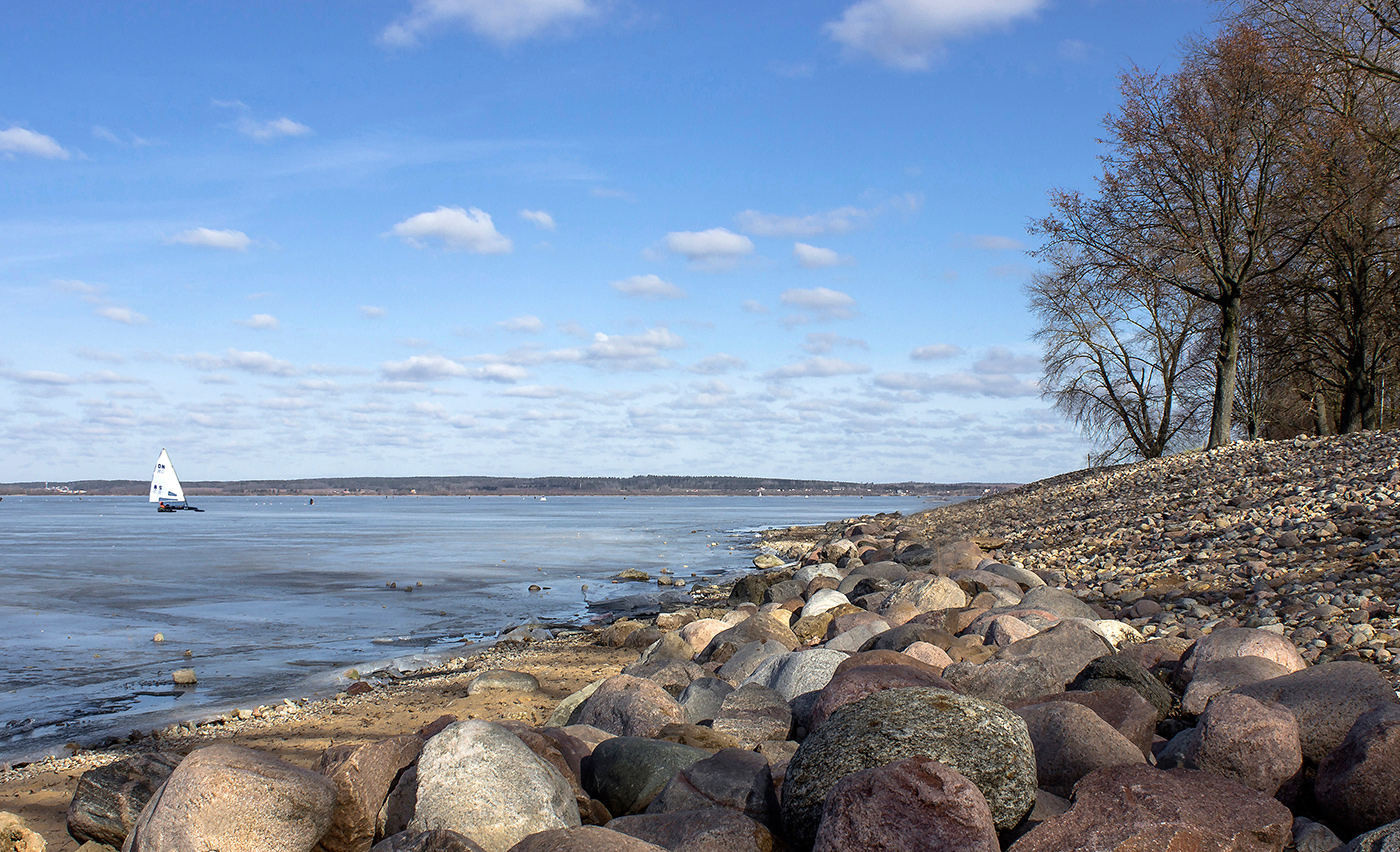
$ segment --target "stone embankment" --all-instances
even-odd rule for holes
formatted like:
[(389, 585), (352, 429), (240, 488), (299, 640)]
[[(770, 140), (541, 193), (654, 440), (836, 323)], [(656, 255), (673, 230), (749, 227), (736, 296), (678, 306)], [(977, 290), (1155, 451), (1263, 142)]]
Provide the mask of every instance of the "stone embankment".
[[(1400, 705), (1394, 689), (1398, 464), (1396, 436), (1372, 434), (1325, 440), (1258, 444), (1075, 475), (909, 518), (876, 516), (785, 533), (718, 605), (616, 621), (595, 636), (601, 645), (635, 649), (637, 661), (563, 699), (545, 725), (448, 717), (400, 736), (333, 746), (301, 767), (225, 743), (177, 754), (131, 756), (84, 774), (68, 812), (68, 828), (86, 851), (174, 852), (187, 849), (406, 852), (593, 850), (703, 852), (791, 850), (1213, 850), (1322, 852), (1400, 850)], [(479, 673), (473, 690), (535, 690), (539, 682), (509, 670)], [(0, 818), (12, 848), (33, 852), (44, 844)]]

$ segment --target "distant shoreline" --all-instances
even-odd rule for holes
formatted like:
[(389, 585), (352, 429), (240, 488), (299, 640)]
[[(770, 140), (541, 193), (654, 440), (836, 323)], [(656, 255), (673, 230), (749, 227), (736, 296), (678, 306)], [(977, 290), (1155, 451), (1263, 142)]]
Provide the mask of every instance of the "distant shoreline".
[[(641, 496), (884, 496), (948, 498), (981, 496), (1017, 488), (1017, 483), (862, 483), (835, 481), (709, 476), (561, 477), (524, 478), (456, 476), (452, 477), (358, 477), (281, 480), (185, 481), (184, 490), (190, 496)], [(0, 483), (0, 495), (95, 496), (146, 496), (149, 484), (143, 480), (76, 480), (66, 481)]]

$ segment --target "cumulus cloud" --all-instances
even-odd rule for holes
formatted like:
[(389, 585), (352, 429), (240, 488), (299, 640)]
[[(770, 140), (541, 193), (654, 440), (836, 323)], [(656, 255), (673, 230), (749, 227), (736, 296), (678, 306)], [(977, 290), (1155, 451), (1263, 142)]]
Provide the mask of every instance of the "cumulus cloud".
[(994, 346), (987, 349), (983, 358), (973, 364), (974, 372), (986, 375), (1004, 374), (1013, 375), (1038, 372), (1042, 366), (1039, 357), (1018, 355), (1005, 346)]
[(378, 319), (386, 316), (387, 312), (384, 308), (375, 306), (361, 305), (358, 309), (361, 316), (370, 319)]
[(782, 304), (809, 312), (792, 316), (787, 319), (789, 324), (801, 324), (815, 319), (821, 321), (852, 318), (856, 315), (854, 299), (847, 294), (827, 288), (820, 287), (812, 289), (790, 289), (783, 292), (780, 297)]
[(295, 366), (289, 362), (276, 358), (268, 353), (259, 351), (241, 351), (230, 347), (223, 355), (218, 356), (205, 353), (178, 356), (178, 360), (196, 369), (207, 371), (231, 369), (260, 375), (283, 376), (291, 376), (297, 373)]
[(381, 373), (390, 381), (406, 381), (417, 382), (469, 376), (472, 370), (461, 364), (438, 354), (414, 355), (404, 361), (392, 361), (381, 364)]
[(490, 364), (475, 370), (472, 377), (485, 381), (510, 384), (529, 378), (529, 372), (522, 366), (498, 363), (499, 364)]
[(715, 355), (709, 356), (695, 363), (689, 368), (691, 372), (706, 375), (718, 375), (747, 367), (747, 363), (740, 358), (724, 353), (718, 353)]
[(103, 306), (94, 310), (95, 315), (120, 323), (130, 325), (147, 325), (149, 321), (146, 316), (126, 307), (114, 306)]
[(49, 136), (17, 126), (12, 126), (0, 132), (0, 154), (12, 159), (16, 154), (28, 155), (48, 159), (70, 160), (70, 153)]
[(740, 212), (736, 217), (740, 229), (749, 234), (767, 237), (809, 237), (821, 235), (846, 233), (867, 223), (876, 211), (849, 206), (845, 206), (824, 212), (797, 216), (788, 216), (765, 213), (751, 209)]
[(495, 323), (497, 326), (509, 331), (525, 333), (538, 333), (544, 330), (545, 324), (539, 317), (531, 315), (523, 315)]
[(862, 0), (846, 9), (839, 20), (827, 24), (825, 30), (829, 36), (852, 52), (870, 54), (887, 65), (907, 70), (925, 70), (940, 53), (943, 43), (948, 40), (1007, 23), (1034, 13), (1044, 5), (1047, 0)]
[(799, 378), (822, 377), (862, 374), (870, 371), (870, 367), (835, 358), (823, 357), (813, 357), (803, 361), (783, 366), (764, 374), (765, 378), (772, 380), (785, 380)]
[(686, 257), (690, 264), (698, 268), (715, 270), (732, 268), (740, 258), (754, 252), (754, 244), (749, 238), (732, 232), (725, 228), (714, 228), (703, 231), (671, 232), (665, 238), (665, 246), (670, 252)]
[(531, 222), (541, 229), (551, 231), (555, 230), (556, 224), (552, 216), (548, 212), (523, 209), (520, 212), (520, 216), (524, 219)]
[(841, 255), (834, 250), (815, 246), (800, 242), (794, 242), (793, 256), (801, 266), (810, 269), (823, 268), (852, 263), (854, 259)]
[(513, 247), (513, 241), (496, 231), (491, 215), (475, 207), (468, 210), (453, 206), (440, 206), (436, 210), (418, 214), (393, 226), (391, 232), (410, 245), (421, 248), (429, 237), (437, 239), (448, 249), (462, 249), (479, 254), (494, 254), (509, 253)]
[(979, 249), (996, 251), (1013, 250), (1022, 250), (1026, 247), (1023, 242), (1011, 237), (996, 235), (975, 235), (971, 238), (973, 246)]
[(248, 319), (234, 321), (239, 325), (247, 328), (259, 330), (275, 330), (280, 326), (275, 316), (268, 314), (256, 314)]
[(845, 337), (829, 332), (816, 332), (807, 334), (802, 348), (815, 355), (824, 355), (841, 346), (870, 350), (869, 342), (861, 339)]
[(962, 354), (963, 350), (955, 345), (941, 343), (918, 347), (910, 353), (910, 359), (922, 361), (939, 360), (956, 357)]
[(310, 127), (284, 116), (269, 120), (258, 120), (248, 116), (243, 116), (236, 124), (238, 131), (244, 135), (259, 141), (267, 141), (278, 138), (309, 135), (313, 132)]
[(231, 229), (218, 230), (201, 227), (179, 233), (172, 238), (172, 242), (199, 247), (218, 249), (223, 250), (246, 251), (252, 241), (246, 234), (240, 231)]
[(412, 0), (411, 11), (381, 31), (380, 38), (382, 44), (393, 47), (406, 47), (416, 45), (422, 37), (447, 28), (461, 28), (503, 44), (513, 43), (593, 17), (599, 12), (592, 0), (453, 0)]
[(557, 398), (565, 394), (564, 388), (535, 385), (526, 385), (507, 389), (500, 392), (504, 396), (535, 399), (550, 399)]
[(653, 274), (631, 276), (611, 283), (612, 288), (626, 296), (650, 300), (680, 299), (686, 297), (686, 292), (681, 288)]
[(940, 393), (954, 396), (1008, 398), (1036, 396), (1041, 392), (1036, 382), (1022, 380), (1014, 375), (1002, 374), (954, 373), (935, 375), (923, 373), (897, 373), (880, 374), (874, 378), (875, 385), (888, 390), (912, 392), (922, 395)]
[(583, 349), (579, 360), (586, 364), (612, 370), (653, 370), (673, 366), (671, 361), (658, 355), (662, 351), (684, 348), (684, 339), (665, 328), (654, 328), (637, 335), (610, 335), (600, 332), (595, 334), (592, 343)]
[(76, 383), (76, 379), (66, 374), (54, 371), (13, 371), (5, 370), (2, 374), (15, 381), (24, 384), (56, 386), (62, 386)]

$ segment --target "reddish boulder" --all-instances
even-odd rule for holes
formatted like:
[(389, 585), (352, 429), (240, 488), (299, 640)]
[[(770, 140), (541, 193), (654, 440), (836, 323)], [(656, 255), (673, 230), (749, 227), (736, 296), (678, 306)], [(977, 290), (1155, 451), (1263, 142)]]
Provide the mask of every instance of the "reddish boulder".
[(865, 852), (892, 852), (928, 848), (930, 838), (936, 838), (939, 852), (998, 852), (1000, 848), (991, 812), (979, 788), (961, 774), (928, 757), (916, 756), (853, 773), (842, 778), (826, 796), (813, 852), (845, 852), (850, 849)]
[(579, 724), (590, 725), (619, 736), (638, 737), (652, 737), (667, 724), (686, 722), (684, 712), (674, 698), (663, 687), (651, 680), (620, 674), (607, 679), (580, 706), (577, 720)]
[(1142, 764), (1104, 768), (1084, 777), (1076, 787), (1074, 805), (1063, 816), (1048, 820), (1013, 844), (1007, 852), (1148, 852), (1152, 850), (1199, 850), (1213, 852), (1282, 852), (1291, 840), (1292, 813), (1276, 800), (1235, 781), (1207, 773), (1184, 770), (1158, 770)]
[(1400, 705), (1383, 705), (1359, 717), (1341, 744), (1324, 758), (1319, 767), (1314, 788), (1318, 803), (1342, 834), (1349, 837), (1400, 820)]
[(415, 735), (406, 735), (371, 743), (347, 744), (332, 747), (323, 752), (315, 768), (335, 786), (336, 796), (334, 814), (330, 828), (321, 839), (317, 848), (326, 852), (367, 852), (373, 844), (378, 828), (378, 816), (395, 781), (401, 772), (416, 762), (425, 741)]
[(1079, 779), (1099, 768), (1144, 762), (1145, 758), (1140, 748), (1125, 738), (1087, 706), (1071, 702), (1051, 701), (1025, 707), (1016, 711), (1025, 721), (1035, 750), (1038, 788), (1068, 799)]
[(836, 709), (880, 691), (904, 687), (934, 687), (956, 691), (948, 681), (919, 667), (908, 665), (872, 665), (852, 668), (834, 677), (818, 694), (810, 716), (810, 729), (819, 728)]

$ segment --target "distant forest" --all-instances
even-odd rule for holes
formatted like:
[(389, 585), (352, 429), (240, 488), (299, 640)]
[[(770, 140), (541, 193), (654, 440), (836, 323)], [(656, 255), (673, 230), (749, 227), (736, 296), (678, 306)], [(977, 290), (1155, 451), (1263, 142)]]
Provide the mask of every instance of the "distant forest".
[[(1013, 483), (862, 483), (816, 480), (718, 476), (670, 476), (648, 475), (629, 477), (572, 477), (560, 476), (529, 478), (473, 476), (371, 477), (319, 478), (290, 480), (194, 481), (182, 483), (189, 496), (352, 495), (370, 496), (575, 495), (784, 495), (873, 496), (973, 496), (1015, 488)], [(12, 494), (146, 495), (150, 483), (139, 480), (90, 480), (63, 482), (31, 482), (0, 484), (0, 492)]]

